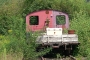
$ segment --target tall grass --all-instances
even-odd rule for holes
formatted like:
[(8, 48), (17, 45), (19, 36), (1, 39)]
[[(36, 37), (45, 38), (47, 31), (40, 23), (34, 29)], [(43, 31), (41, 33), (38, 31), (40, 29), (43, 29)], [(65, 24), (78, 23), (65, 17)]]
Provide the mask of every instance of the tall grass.
[(11, 29), (7, 31), (9, 32), (5, 35), (1, 35), (0, 38), (0, 49), (1, 47), (0, 51), (0, 55), (1, 53), (0, 59), (5, 60), (11, 60), (9, 59), (14, 60), (19, 60), (23, 59), (27, 60), (32, 59), (34, 60), (36, 57), (41, 56), (45, 54), (51, 50), (51, 47), (49, 50), (48, 48), (44, 50), (38, 52), (37, 53), (36, 48), (38, 45), (36, 45), (35, 41), (39, 33), (40, 32), (36, 32), (32, 34), (32, 32), (29, 33), (28, 38), (29, 39), (26, 39), (27, 35), (26, 37), (26, 33), (24, 19), (21, 18), (16, 16), (11, 16), (11, 20), (13, 20), (11, 25)]
[(10, 46), (10, 44), (11, 42), (9, 38), (8, 40), (8, 36), (4, 36), (0, 35), (0, 60), (18, 60), (22, 59), (22, 55), (21, 52), (16, 54), (17, 53), (15, 53), (11, 51), (13, 49), (9, 48)]
[[(12, 16), (11, 19), (14, 20), (11, 25), (12, 28), (9, 30), (8, 31), (6, 35), (0, 35), (0, 60), (22, 60), (23, 54), (23, 50), (22, 50), (24, 46), (24, 39), (25, 41), (24, 37), (25, 33), (24, 35), (24, 29), (22, 28), (23, 26), (23, 19), (16, 17)], [(17, 26), (18, 24), (18, 28)], [(17, 24), (17, 22), (18, 22), (18, 23)], [(20, 25), (19, 26), (19, 24), (20, 24)], [(15, 29), (16, 29), (16, 30), (15, 31)]]
[(89, 45), (90, 41), (90, 19), (89, 15), (85, 12), (83, 11), (79, 11), (81, 12), (75, 12), (73, 16), (75, 17), (71, 20), (70, 24), (71, 22), (70, 26), (71, 24), (71, 28), (69, 29), (75, 29), (77, 34), (78, 34), (79, 42), (80, 42), (80, 46), (78, 47), (79, 51), (78, 55), (85, 57), (86, 57), (90, 56), (90, 43)]

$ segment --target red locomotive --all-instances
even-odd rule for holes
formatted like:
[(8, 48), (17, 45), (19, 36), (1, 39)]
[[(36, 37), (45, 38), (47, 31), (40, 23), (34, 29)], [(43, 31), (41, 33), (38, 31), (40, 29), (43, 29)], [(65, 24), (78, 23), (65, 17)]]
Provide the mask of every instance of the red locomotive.
[[(39, 11), (33, 12), (27, 15), (26, 18), (26, 30), (27, 32), (32, 31), (44, 31), (42, 35), (37, 37), (36, 42), (36, 44), (38, 44), (42, 46), (50, 46), (54, 48), (58, 48), (62, 46), (64, 46), (64, 48), (66, 51), (69, 47), (72, 51), (72, 46), (74, 45), (78, 45), (79, 44), (78, 39), (78, 35), (74, 33), (76, 32), (73, 30), (68, 30), (69, 26), (69, 18), (67, 14), (65, 13), (53, 10), (43, 10)], [(66, 29), (68, 32), (69, 33), (64, 33), (62, 32)]]

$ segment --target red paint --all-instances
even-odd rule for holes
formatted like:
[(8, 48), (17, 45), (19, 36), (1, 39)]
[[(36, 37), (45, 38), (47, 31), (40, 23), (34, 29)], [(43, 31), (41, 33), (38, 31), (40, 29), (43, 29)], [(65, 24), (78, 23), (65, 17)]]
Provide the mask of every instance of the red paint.
[[(49, 26), (50, 28), (54, 28), (55, 26), (54, 27), (55, 19), (54, 21), (55, 16), (53, 15), (56, 13), (53, 13), (53, 10), (47, 10), (49, 11), (45, 10), (41, 10), (41, 11), (34, 12), (27, 15), (26, 18), (26, 31), (31, 31), (44, 30), (45, 28), (45, 22), (47, 18), (48, 18), (50, 22), (49, 21)], [(39, 16), (39, 24), (37, 25), (30, 25), (29, 21), (30, 19), (29, 20), (30, 16)], [(57, 12), (60, 13), (62, 12)]]

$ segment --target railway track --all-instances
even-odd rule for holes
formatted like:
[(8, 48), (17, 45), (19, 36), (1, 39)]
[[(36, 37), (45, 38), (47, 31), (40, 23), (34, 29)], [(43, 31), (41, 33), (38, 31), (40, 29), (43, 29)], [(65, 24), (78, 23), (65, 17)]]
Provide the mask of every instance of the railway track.
[(46, 54), (42, 56), (44, 57), (40, 57), (42, 58), (38, 57), (41, 59), (36, 59), (39, 60), (78, 60), (76, 58), (72, 56), (73, 52), (75, 48), (73, 46), (73, 51), (69, 46), (68, 49), (65, 50), (62, 46), (61, 48), (54, 48), (49, 52)]
[(70, 57), (60, 58), (46, 58), (42, 57), (41, 60), (76, 60), (76, 58), (72, 56), (68, 56)]

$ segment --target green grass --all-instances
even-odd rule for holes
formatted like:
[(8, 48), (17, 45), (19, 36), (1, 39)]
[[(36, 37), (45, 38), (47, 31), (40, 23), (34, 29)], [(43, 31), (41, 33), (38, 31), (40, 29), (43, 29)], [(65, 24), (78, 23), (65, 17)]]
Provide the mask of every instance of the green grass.
[(9, 53), (5, 55), (5, 52), (1, 52), (3, 53), (0, 53), (0, 60), (22, 60), (23, 56), (23, 54), (21, 53), (15, 54), (17, 53)]

